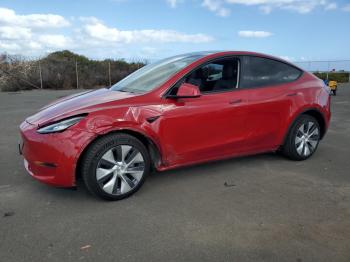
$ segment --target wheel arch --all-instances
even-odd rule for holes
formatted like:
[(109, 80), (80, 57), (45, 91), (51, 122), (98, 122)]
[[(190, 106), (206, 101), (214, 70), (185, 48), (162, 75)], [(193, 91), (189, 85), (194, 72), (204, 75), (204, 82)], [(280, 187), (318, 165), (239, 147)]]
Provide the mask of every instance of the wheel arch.
[(293, 119), (289, 125), (287, 129), (287, 132), (285, 132), (283, 140), (281, 145), (284, 145), (285, 142), (289, 132), (290, 132), (290, 130), (293, 126), (297, 120), (301, 115), (309, 115), (314, 117), (318, 122), (320, 126), (321, 136), (320, 140), (321, 139), (323, 138), (326, 132), (326, 119), (324, 115), (319, 109), (315, 108), (308, 108), (296, 114)]
[(317, 109), (310, 109), (305, 111), (301, 114), (306, 115), (308, 115), (313, 116), (318, 122), (321, 130), (321, 135), (320, 139), (322, 139), (324, 136), (326, 132), (326, 121), (324, 115)]
[(116, 130), (113, 130), (109, 132), (101, 134), (98, 135), (87, 144), (83, 149), (78, 158), (76, 162), (75, 174), (75, 178), (77, 178), (81, 176), (80, 169), (81, 162), (83, 158), (84, 155), (92, 144), (99, 139), (103, 137), (111, 134), (115, 134), (119, 133), (128, 134), (133, 136), (140, 140), (146, 147), (150, 155), (152, 167), (153, 170), (157, 168), (157, 166), (161, 165), (162, 161), (160, 148), (157, 145), (153, 140), (144, 134), (140, 132), (130, 129), (120, 129)]

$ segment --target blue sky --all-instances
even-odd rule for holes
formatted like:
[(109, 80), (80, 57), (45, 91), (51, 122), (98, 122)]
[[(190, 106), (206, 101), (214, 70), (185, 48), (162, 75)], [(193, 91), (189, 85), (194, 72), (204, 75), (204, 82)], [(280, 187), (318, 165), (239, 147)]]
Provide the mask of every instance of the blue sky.
[(180, 53), (204, 50), (244, 50), (262, 52), (286, 58), (294, 61), (311, 60), (350, 59), (350, 1), (342, 0), (174, 0), (101, 0), (97, 1), (89, 0), (30, 0), (1, 0), (0, 5), (0, 52), (30, 56), (42, 56), (51, 51), (66, 49), (94, 58), (156, 59)]

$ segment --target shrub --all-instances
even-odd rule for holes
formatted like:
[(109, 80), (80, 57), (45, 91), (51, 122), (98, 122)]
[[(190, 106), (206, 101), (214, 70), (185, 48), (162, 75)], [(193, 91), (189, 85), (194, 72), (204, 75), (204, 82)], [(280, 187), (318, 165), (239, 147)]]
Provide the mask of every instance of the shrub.
[[(100, 61), (96, 60), (92, 60), (84, 56), (73, 53), (67, 50), (52, 53), (39, 60), (29, 60), (19, 56), (0, 55), (0, 87), (2, 91), (16, 91), (37, 88), (41, 88), (40, 73), (41, 68), (42, 83), (42, 87), (46, 89), (70, 89), (77, 88), (77, 73), (78, 75), (78, 88), (96, 88), (105, 87), (110, 85), (110, 79), (112, 84), (120, 80), (129, 74), (145, 65), (145, 62), (127, 62), (123, 60), (112, 60), (112, 59)], [(109, 75), (109, 66), (111, 75)]]
[[(336, 81), (340, 83), (344, 83), (349, 82), (349, 73), (343, 72), (329, 72), (328, 75), (328, 79), (331, 81)], [(318, 77), (323, 80), (327, 79), (327, 73), (322, 72), (315, 72), (314, 74)]]

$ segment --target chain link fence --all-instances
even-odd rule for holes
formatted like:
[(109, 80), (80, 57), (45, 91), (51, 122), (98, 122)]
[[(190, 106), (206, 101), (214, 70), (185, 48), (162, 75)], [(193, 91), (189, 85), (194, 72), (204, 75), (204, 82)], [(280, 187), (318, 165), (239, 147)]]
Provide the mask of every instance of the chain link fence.
[[(83, 56), (77, 55), (68, 51), (62, 51), (53, 53), (44, 58), (37, 59), (33, 58), (29, 59), (25, 57), (18, 56), (0, 55), (0, 87), (2, 91), (14, 91), (30, 89), (77, 89), (81, 88), (88, 89), (108, 87), (117, 82), (132, 72), (144, 66), (147, 62), (138, 60), (127, 62), (123, 60), (115, 60), (109, 59), (101, 61), (97, 60), (91, 60)], [(322, 79), (335, 80), (339, 82), (350, 82), (350, 60), (335, 60), (331, 61), (300, 61), (294, 63), (305, 70), (313, 73)]]
[(127, 62), (123, 60), (117, 60), (109, 59), (101, 61), (97, 60), (91, 60), (85, 57), (76, 55), (69, 52), (66, 55), (61, 52), (56, 52), (44, 58), (38, 59), (29, 59), (19, 56), (10, 56), (6, 55), (0, 56), (0, 87), (2, 91), (13, 91), (35, 89), (76, 89), (81, 88), (88, 89), (92, 89), (104, 87), (108, 87), (117, 82), (129, 74), (145, 65), (148, 61), (137, 61)]
[(293, 63), (297, 65), (305, 70), (313, 73), (322, 79), (333, 80), (337, 81), (341, 83), (350, 82), (350, 60), (330, 60), (328, 61), (303, 61), (295, 62)]

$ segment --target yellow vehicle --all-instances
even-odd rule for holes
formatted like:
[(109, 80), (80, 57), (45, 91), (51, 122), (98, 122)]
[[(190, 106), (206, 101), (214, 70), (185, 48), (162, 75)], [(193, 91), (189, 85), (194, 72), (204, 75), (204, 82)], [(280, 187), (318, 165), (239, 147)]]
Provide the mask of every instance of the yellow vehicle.
[(337, 81), (330, 81), (329, 80), (328, 85), (330, 88), (333, 94), (336, 95), (337, 89)]

